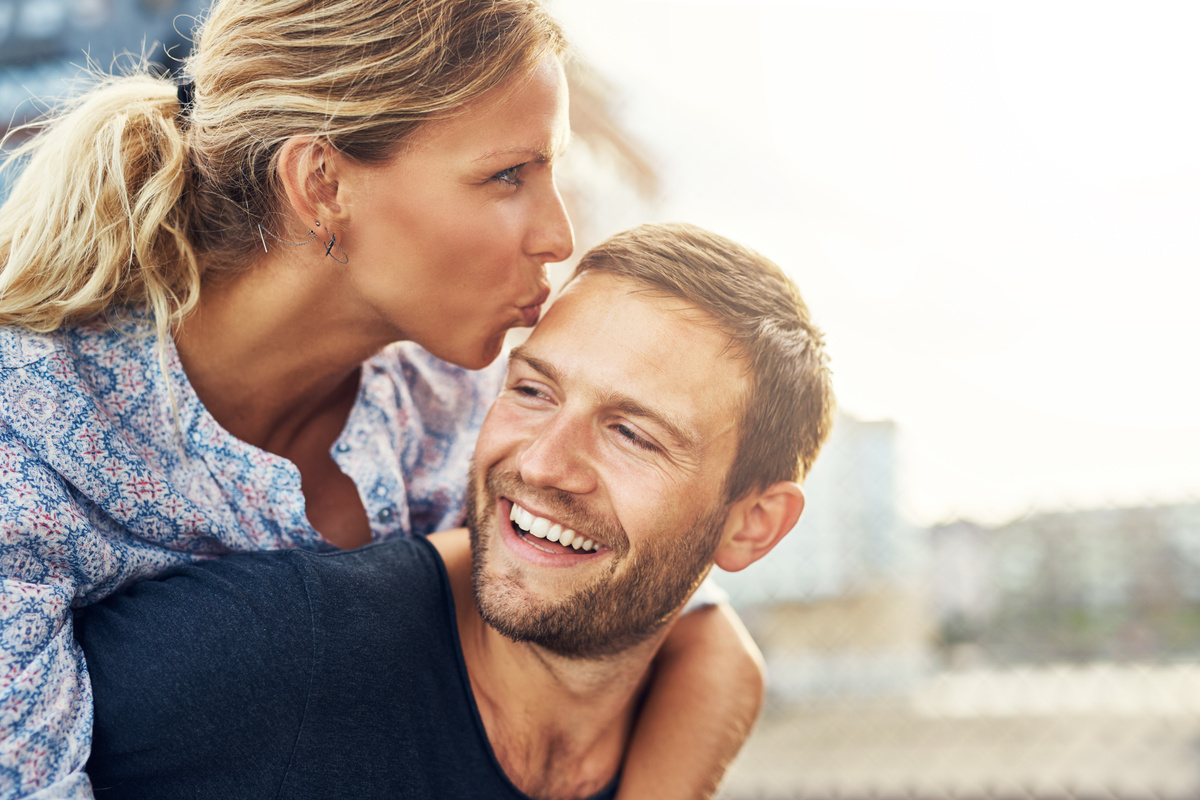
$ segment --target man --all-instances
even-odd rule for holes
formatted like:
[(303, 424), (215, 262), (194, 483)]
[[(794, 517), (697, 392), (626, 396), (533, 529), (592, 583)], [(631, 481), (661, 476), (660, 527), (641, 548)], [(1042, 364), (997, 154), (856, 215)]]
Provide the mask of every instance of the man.
[[(713, 564), (738, 571), (765, 555), (797, 521), (804, 504), (799, 484), (829, 431), (833, 400), (821, 341), (796, 290), (775, 265), (732, 242), (687, 225), (636, 228), (593, 250), (528, 341), (512, 352), (507, 380), (482, 429), (474, 460), (468, 530), (436, 536), (323, 556), (299, 551), (239, 555), (185, 568), (166, 580), (144, 582), (86, 614), (77, 627), (95, 687), (96, 733), (90, 772), (98, 797), (611, 797), (650, 665), (672, 620)], [(227, 654), (221, 674), (208, 673), (196, 652)]]

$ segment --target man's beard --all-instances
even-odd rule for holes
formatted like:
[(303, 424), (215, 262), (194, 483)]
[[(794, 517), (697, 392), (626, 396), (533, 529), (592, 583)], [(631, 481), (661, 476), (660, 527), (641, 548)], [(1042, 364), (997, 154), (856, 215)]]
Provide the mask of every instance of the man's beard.
[[(721, 503), (714, 504), (682, 533), (675, 531), (648, 532), (634, 553), (619, 522), (601, 518), (567, 492), (529, 488), (515, 473), (502, 473), (493, 468), (487, 473), (485, 507), (478, 508), (476, 480), (472, 466), (467, 512), (473, 555), (473, 584), (476, 606), (484, 621), (510, 640), (536, 644), (556, 654), (574, 658), (594, 658), (618, 654), (650, 638), (669, 622), (708, 572), (728, 509)], [(526, 590), (518, 567), (514, 574), (497, 575), (489, 557), (490, 536), (495, 530), (496, 499), (500, 496), (528, 501), (537, 498), (537, 505), (570, 529), (611, 547), (608, 570), (564, 595), (538, 602)]]

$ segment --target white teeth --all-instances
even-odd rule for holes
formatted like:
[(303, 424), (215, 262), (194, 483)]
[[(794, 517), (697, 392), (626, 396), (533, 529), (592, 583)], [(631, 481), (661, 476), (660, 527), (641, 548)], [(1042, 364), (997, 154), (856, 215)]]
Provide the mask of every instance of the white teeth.
[(513, 503), (510, 512), (510, 520), (514, 522), (518, 528), (538, 538), (542, 538), (579, 550), (591, 551), (599, 549), (599, 545), (579, 535), (573, 530), (564, 528), (559, 524), (537, 516)]

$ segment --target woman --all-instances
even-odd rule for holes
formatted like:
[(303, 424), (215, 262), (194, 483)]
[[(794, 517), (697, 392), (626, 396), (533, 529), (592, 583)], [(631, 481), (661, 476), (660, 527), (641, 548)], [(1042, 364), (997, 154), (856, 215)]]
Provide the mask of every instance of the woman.
[[(467, 460), (498, 375), (477, 370), (494, 361), (509, 327), (533, 325), (547, 294), (544, 263), (567, 259), (574, 243), (552, 172), (568, 133), (561, 32), (535, 0), (221, 0), (198, 35), (190, 90), (147, 77), (115, 79), (87, 94), (24, 149), (30, 162), (0, 214), (0, 614), (0, 738), (0, 797), (18, 797), (49, 786), (62, 796), (86, 797), (90, 698), (85, 666), (71, 635), (70, 610), (183, 561), (246, 549), (349, 547), (395, 536), (426, 534), (460, 522)], [(621, 797), (689, 797), (710, 791), (757, 710), (762, 684), (755, 662), (724, 613), (711, 609), (689, 615), (672, 636), (638, 728)]]

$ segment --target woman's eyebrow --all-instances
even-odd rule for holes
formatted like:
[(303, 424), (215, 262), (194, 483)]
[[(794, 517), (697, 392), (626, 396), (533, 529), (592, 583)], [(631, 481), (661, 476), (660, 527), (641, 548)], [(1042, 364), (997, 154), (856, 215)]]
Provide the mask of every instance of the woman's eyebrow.
[(544, 148), (530, 147), (516, 147), (512, 148), (489, 150), (475, 159), (473, 163), (492, 160), (502, 157), (520, 156), (523, 160), (534, 161), (544, 161), (550, 158), (550, 152)]
[(571, 143), (572, 135), (569, 131), (561, 140), (542, 146), (516, 146), (505, 148), (498, 148), (489, 150), (473, 160), (473, 163), (504, 157), (518, 156), (525, 160), (543, 162), (552, 160), (563, 153)]

